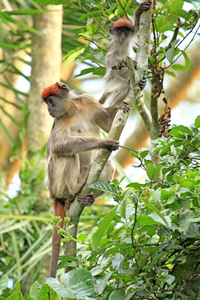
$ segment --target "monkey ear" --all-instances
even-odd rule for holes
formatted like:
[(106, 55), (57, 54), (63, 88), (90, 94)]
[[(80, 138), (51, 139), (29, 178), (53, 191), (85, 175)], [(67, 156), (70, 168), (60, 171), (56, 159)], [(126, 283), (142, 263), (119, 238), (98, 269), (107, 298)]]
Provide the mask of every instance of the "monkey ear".
[(109, 27), (109, 31), (111, 35), (113, 32), (114, 27), (113, 29), (113, 27), (114, 23), (112, 23)]

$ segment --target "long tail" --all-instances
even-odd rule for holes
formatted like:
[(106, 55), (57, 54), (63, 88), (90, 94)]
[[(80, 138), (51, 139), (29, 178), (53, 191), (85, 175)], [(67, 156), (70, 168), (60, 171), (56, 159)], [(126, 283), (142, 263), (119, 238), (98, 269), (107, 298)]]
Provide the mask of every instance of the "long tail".
[[(58, 232), (58, 228), (54, 227), (53, 229), (52, 246), (52, 253), (50, 267), (50, 271), (49, 276), (54, 278), (56, 277), (56, 273), (58, 261), (60, 247), (61, 241), (61, 235), (58, 235), (57, 230)], [(62, 229), (64, 225), (65, 211), (65, 203), (62, 202), (58, 200), (54, 200), (53, 202), (54, 208), (54, 216), (58, 216), (62, 219), (60, 223), (59, 224), (59, 225)]]

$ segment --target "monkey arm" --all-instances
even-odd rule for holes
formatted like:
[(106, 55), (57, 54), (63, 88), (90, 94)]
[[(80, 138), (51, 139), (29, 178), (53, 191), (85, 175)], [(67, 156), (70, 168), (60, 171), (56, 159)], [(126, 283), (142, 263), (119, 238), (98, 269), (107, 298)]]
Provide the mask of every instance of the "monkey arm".
[(114, 118), (119, 107), (118, 105), (113, 105), (106, 107), (102, 107), (99, 112), (95, 115), (95, 123), (101, 128), (108, 133), (110, 129)]
[(142, 4), (141, 2), (135, 11), (134, 16), (134, 33), (135, 33), (139, 30), (140, 16), (143, 11), (145, 11), (149, 10), (151, 3), (152, 2), (142, 2)]
[(58, 143), (54, 145), (51, 146), (51, 153), (57, 156), (69, 156), (77, 154), (81, 152), (87, 151), (95, 149), (103, 148), (111, 150), (115, 150), (118, 149), (118, 141), (103, 139), (99, 139), (95, 137), (85, 137), (75, 136), (71, 137), (68, 137), (68, 138), (67, 142), (62, 143)]

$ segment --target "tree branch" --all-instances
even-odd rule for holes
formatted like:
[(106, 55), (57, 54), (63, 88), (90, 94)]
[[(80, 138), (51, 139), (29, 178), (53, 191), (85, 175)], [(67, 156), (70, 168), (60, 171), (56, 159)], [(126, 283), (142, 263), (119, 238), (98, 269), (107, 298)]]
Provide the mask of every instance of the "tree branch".
[[(140, 21), (139, 40), (136, 59), (137, 63), (136, 82), (137, 80), (137, 82), (142, 79), (145, 74), (147, 73), (148, 65), (149, 49), (151, 34), (151, 22), (152, 8), (152, 4), (149, 10), (150, 11), (146, 11), (141, 14)], [(137, 105), (137, 108), (144, 122), (151, 137), (152, 119), (151, 115), (142, 98), (138, 97), (137, 97), (136, 101)]]
[[(122, 61), (127, 65), (128, 70), (130, 74), (130, 89), (128, 94), (124, 101), (128, 103), (131, 109), (135, 104), (135, 102), (140, 103), (141, 94), (139, 89), (138, 82), (143, 77), (146, 72), (149, 53), (150, 36), (151, 18), (151, 10), (146, 17), (146, 12), (144, 12), (145, 16), (141, 20), (141, 27), (144, 27), (141, 34), (145, 34), (142, 42), (141, 40), (141, 46), (139, 50), (138, 57), (138, 67), (136, 73), (135, 70), (134, 62), (131, 58), (127, 57)], [(80, 196), (90, 193), (92, 191), (89, 187), (91, 184), (97, 181), (112, 151), (105, 150), (101, 150), (98, 156), (92, 166), (86, 184), (80, 193)], [(117, 140), (119, 139), (130, 113), (124, 112), (121, 108), (117, 113), (113, 122), (109, 133), (107, 138)], [(72, 202), (68, 211), (67, 210), (67, 215), (70, 219), (69, 225), (73, 224), (75, 226), (69, 230), (69, 234), (71, 234), (76, 240), (77, 229), (80, 216), (84, 208), (84, 206), (78, 202), (76, 197), (73, 203)], [(76, 256), (76, 243), (72, 240), (65, 244), (65, 255)], [(147, 26), (145, 24), (147, 21), (149, 28), (145, 29)], [(149, 128), (150, 126), (150, 121), (148, 118), (149, 122)], [(144, 32), (147, 31), (148, 35)], [(65, 270), (68, 271), (69, 269)]]

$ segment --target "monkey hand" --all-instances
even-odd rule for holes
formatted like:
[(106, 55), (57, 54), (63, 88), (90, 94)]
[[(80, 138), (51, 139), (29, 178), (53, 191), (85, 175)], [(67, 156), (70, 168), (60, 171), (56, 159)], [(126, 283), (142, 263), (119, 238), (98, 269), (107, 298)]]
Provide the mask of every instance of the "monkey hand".
[(93, 193), (89, 193), (91, 194), (87, 194), (83, 196), (79, 196), (77, 199), (78, 202), (85, 206), (89, 206), (93, 205), (94, 201), (95, 201), (95, 197), (94, 197)]
[(118, 104), (118, 108), (123, 110), (124, 113), (128, 113), (130, 110), (129, 104), (128, 103), (123, 101), (123, 102)]
[(145, 87), (147, 82), (147, 78), (145, 75), (138, 83), (140, 90), (143, 90)]
[(150, 7), (151, 3), (151, 1), (147, 2), (144, 2), (140, 3), (138, 7), (135, 12), (135, 14), (141, 15), (140, 14), (144, 11), (148, 11)]
[(113, 140), (104, 140), (104, 147), (109, 150), (112, 151), (113, 150), (117, 150), (119, 147), (119, 141)]
[(111, 68), (114, 70), (121, 70), (124, 66), (125, 68), (125, 66), (122, 61), (119, 61), (117, 64), (112, 66)]

